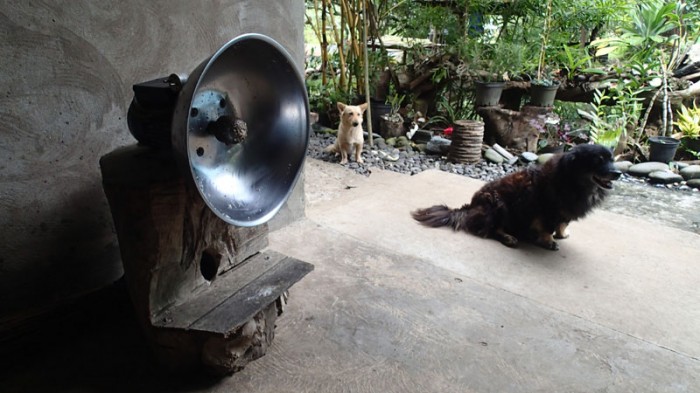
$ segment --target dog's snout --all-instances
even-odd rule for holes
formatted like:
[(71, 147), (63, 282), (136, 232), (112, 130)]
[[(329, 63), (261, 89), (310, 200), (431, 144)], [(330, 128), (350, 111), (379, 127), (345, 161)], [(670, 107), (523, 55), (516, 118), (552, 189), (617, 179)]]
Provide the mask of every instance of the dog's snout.
[(622, 172), (616, 169), (613, 169), (609, 171), (609, 175), (612, 180), (616, 180), (620, 178), (622, 174)]
[(359, 124), (359, 122), (357, 121), (353, 121), (352, 123), (353, 127), (357, 127)]

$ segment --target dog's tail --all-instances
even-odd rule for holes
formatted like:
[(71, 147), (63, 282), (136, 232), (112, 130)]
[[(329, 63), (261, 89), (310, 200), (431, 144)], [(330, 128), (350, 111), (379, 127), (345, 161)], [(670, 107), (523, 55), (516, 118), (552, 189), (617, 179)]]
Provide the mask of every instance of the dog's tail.
[(467, 230), (469, 204), (465, 204), (460, 209), (451, 209), (445, 205), (437, 205), (427, 208), (417, 210), (411, 213), (412, 217), (423, 225), (430, 227), (435, 227), (450, 226), (456, 231), (463, 230)]
[(338, 152), (337, 143), (333, 143), (325, 148), (324, 149), (325, 152), (330, 153), (336, 153)]

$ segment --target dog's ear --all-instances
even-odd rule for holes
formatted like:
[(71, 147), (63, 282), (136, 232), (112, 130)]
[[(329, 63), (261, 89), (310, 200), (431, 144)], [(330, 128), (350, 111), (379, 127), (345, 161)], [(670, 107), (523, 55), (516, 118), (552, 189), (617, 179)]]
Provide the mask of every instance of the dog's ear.
[(364, 103), (364, 104), (359, 105), (359, 109), (360, 108), (362, 112), (366, 111), (367, 107), (368, 107), (368, 103)]
[(570, 150), (570, 151), (563, 153), (559, 161), (559, 165), (563, 167), (569, 168), (573, 165), (575, 164), (576, 160), (577, 151), (575, 150)]
[(342, 113), (344, 110), (346, 106), (347, 105), (341, 102), (337, 102), (337, 106), (338, 110)]

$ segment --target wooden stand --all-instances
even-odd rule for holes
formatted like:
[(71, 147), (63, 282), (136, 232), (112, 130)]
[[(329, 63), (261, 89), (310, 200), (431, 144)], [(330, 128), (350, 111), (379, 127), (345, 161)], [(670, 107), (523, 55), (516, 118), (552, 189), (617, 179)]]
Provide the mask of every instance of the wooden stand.
[(202, 200), (191, 179), (183, 177), (170, 150), (160, 150), (139, 146), (130, 146), (107, 154), (100, 160), (104, 189), (109, 202), (120, 246), (127, 286), (139, 321), (159, 360), (168, 367), (176, 369), (204, 367), (215, 374), (227, 374), (240, 370), (250, 361), (264, 355), (274, 336), (275, 320), (282, 311), (287, 289), (313, 269), (313, 265), (271, 252), (259, 253), (267, 244), (267, 224), (249, 228), (234, 227), (215, 216)]
[(490, 106), (476, 108), (477, 114), (484, 119), (485, 126), (484, 135), (484, 142), (489, 145), (498, 144), (519, 151), (528, 151), (533, 152), (537, 150), (537, 142), (540, 136), (540, 130), (544, 129), (545, 123), (548, 117), (557, 116), (552, 113), (552, 107), (524, 106), (520, 111), (516, 111), (504, 108), (500, 106)]

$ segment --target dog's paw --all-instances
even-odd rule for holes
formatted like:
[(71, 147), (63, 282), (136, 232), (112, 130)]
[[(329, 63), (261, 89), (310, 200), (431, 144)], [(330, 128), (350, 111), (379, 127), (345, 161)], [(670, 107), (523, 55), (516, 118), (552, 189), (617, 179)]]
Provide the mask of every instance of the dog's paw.
[(550, 250), (555, 251), (559, 250), (559, 246), (557, 242), (553, 240), (549, 241), (546, 241), (538, 242), (538, 246), (539, 245), (544, 248)]
[(360, 157), (359, 156), (356, 160), (356, 162), (361, 164), (364, 163), (364, 160)]
[(558, 227), (554, 234), (554, 238), (559, 239), (565, 239), (569, 237), (568, 224), (569, 223), (563, 223), (558, 226)]
[(512, 248), (517, 247), (518, 243), (518, 239), (513, 236), (505, 234), (503, 235), (502, 235), (500, 240), (502, 244), (508, 247)]

